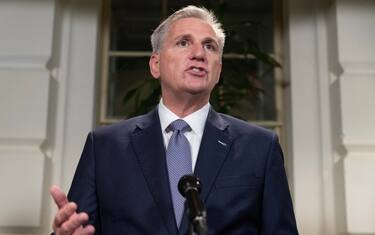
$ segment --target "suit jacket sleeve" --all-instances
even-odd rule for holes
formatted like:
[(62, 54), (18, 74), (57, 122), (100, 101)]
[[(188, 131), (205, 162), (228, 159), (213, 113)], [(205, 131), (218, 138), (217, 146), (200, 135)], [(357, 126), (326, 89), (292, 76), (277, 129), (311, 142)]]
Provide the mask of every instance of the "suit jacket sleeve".
[(98, 216), (99, 213), (98, 208), (98, 204), (96, 192), (95, 165), (94, 136), (94, 133), (89, 133), (79, 162), (74, 176), (70, 190), (68, 196), (69, 201), (76, 202), (78, 207), (77, 212), (86, 212), (89, 216), (89, 224), (93, 224), (96, 230), (96, 234), (100, 234), (100, 226)]
[(266, 164), (262, 208), (262, 215), (261, 234), (266, 235), (276, 234), (281, 235), (292, 235), (298, 234), (293, 209), (292, 201), (290, 195), (284, 164), (283, 154), (276, 135), (274, 135), (268, 155)]

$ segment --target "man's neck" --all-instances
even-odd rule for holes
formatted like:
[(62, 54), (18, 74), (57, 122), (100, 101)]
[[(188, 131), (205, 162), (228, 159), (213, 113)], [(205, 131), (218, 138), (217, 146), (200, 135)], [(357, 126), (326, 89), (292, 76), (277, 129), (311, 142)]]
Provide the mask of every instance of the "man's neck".
[(178, 116), (178, 117), (183, 118), (196, 111), (200, 109), (209, 102), (207, 100), (198, 101), (197, 99), (192, 100), (188, 100), (186, 99), (181, 102), (176, 102), (176, 100), (171, 100), (167, 98), (163, 97), (163, 104), (171, 111)]

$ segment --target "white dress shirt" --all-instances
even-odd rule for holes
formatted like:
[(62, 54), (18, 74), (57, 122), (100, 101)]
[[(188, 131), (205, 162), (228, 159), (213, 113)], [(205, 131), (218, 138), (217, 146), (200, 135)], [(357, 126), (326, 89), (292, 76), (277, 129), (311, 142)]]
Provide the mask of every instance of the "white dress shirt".
[(208, 113), (209, 112), (210, 104), (208, 103), (198, 110), (194, 112), (183, 118), (178, 117), (177, 115), (170, 110), (163, 104), (163, 100), (161, 99), (158, 106), (158, 112), (160, 120), (163, 136), (165, 148), (167, 148), (171, 135), (172, 137), (172, 132), (167, 132), (166, 129), (169, 125), (169, 124), (178, 119), (182, 119), (189, 124), (192, 130), (184, 133), (189, 142), (191, 151), (193, 173), (196, 163), (201, 142)]

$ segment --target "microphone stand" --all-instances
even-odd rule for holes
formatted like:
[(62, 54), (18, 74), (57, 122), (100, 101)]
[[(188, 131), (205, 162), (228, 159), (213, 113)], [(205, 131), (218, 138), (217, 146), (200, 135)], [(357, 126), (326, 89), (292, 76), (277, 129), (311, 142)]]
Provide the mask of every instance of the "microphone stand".
[(199, 194), (201, 190), (201, 184), (200, 179), (193, 175), (184, 175), (180, 180), (178, 186), (180, 193), (187, 199), (185, 202), (185, 206), (189, 220), (189, 230), (188, 235), (207, 235), (207, 229), (206, 216), (207, 214), (206, 209), (202, 201), (199, 197)]
[(207, 230), (206, 219), (202, 217), (202, 218), (199, 219), (199, 222), (196, 218), (195, 221), (190, 217), (189, 222), (189, 226), (188, 235), (207, 235)]
[[(206, 210), (201, 200), (197, 201), (192, 201), (188, 202), (188, 201), (185, 202), (187, 210), (187, 212), (189, 220), (189, 235), (206, 235), (207, 233)], [(199, 213), (191, 211), (191, 210), (195, 208), (200, 208)], [(190, 203), (195, 203), (195, 206), (187, 205)]]

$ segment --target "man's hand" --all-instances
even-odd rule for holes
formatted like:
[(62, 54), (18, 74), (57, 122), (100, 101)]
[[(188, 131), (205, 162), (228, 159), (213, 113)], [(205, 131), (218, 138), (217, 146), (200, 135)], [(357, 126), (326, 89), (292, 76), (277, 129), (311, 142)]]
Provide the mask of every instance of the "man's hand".
[(76, 213), (77, 205), (73, 202), (69, 202), (66, 195), (64, 193), (58, 186), (52, 186), (50, 189), (50, 193), (54, 200), (58, 208), (58, 211), (55, 216), (52, 227), (55, 235), (90, 235), (94, 234), (95, 230), (94, 226), (91, 225), (83, 226), (87, 222), (89, 218), (87, 214), (83, 212), (81, 213)]

